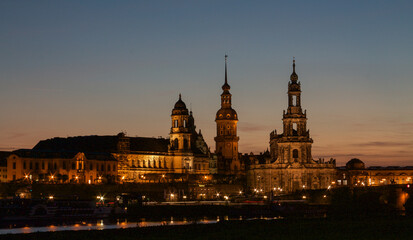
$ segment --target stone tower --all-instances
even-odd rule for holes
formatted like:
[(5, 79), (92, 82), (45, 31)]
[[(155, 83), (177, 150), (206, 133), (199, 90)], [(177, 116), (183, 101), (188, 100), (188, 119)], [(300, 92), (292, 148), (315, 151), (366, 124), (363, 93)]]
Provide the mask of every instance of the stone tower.
[(241, 168), (240, 163), (238, 155), (238, 144), (239, 138), (237, 135), (237, 127), (238, 117), (236, 111), (232, 107), (231, 99), (232, 97), (231, 93), (229, 92), (230, 88), (227, 77), (227, 55), (225, 55), (225, 82), (222, 88), (223, 92), (221, 95), (221, 107), (216, 114), (217, 137), (215, 137), (216, 147), (216, 153), (218, 156), (217, 166), (218, 168), (218, 173), (223, 174), (237, 174)]
[(336, 177), (335, 160), (325, 161), (323, 159), (313, 160), (311, 150), (313, 141), (307, 128), (307, 119), (306, 112), (302, 110), (301, 103), (301, 85), (295, 70), (295, 60), (293, 60), (293, 69), (288, 86), (288, 110), (283, 112), (283, 133), (277, 134), (276, 129), (270, 133), (270, 154), (261, 158), (252, 156), (253, 161), (248, 170), (247, 179), (248, 184), (251, 189), (268, 194), (292, 193), (306, 189), (326, 189), (332, 184), (332, 180)]
[(301, 105), (301, 85), (298, 81), (298, 76), (295, 71), (295, 60), (293, 60), (293, 72), (290, 77), (290, 81), (288, 84), (288, 109), (283, 111), (283, 134), (278, 135), (274, 131), (270, 136), (270, 146), (272, 158), (277, 160), (281, 163), (299, 163), (301, 164), (312, 163), (311, 148), (313, 141), (310, 137), (309, 130), (307, 130), (307, 122), (306, 111), (303, 112)]
[(170, 134), (170, 149), (176, 152), (187, 152), (191, 150), (191, 128), (190, 124), (194, 123), (190, 120), (190, 116), (187, 109), (185, 104), (181, 98), (181, 94), (179, 94), (179, 100), (175, 104), (174, 108), (173, 108), (171, 117), (172, 123)]

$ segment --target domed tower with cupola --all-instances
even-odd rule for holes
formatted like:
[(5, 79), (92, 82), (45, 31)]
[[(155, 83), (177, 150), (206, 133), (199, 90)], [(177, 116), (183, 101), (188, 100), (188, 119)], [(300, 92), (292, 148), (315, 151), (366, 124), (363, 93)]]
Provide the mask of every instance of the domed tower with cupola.
[(193, 122), (188, 112), (186, 105), (182, 100), (181, 94), (179, 94), (179, 99), (176, 103), (172, 111), (171, 118), (170, 145), (170, 150), (180, 152), (186, 152), (191, 150), (191, 131), (192, 127), (190, 126)]
[(303, 112), (301, 105), (301, 84), (298, 80), (298, 76), (295, 70), (295, 60), (293, 60), (293, 71), (290, 77), (290, 81), (288, 84), (288, 106), (287, 111), (283, 110), (283, 134), (278, 135), (273, 133), (270, 138), (270, 148), (272, 157), (283, 163), (293, 163), (295, 162), (303, 164), (308, 163), (312, 163), (313, 159), (312, 160), (311, 148), (313, 141), (310, 137), (309, 130), (307, 130), (307, 122), (306, 111)]
[(217, 164), (218, 169), (218, 173), (225, 174), (238, 174), (240, 170), (241, 166), (238, 156), (238, 144), (239, 138), (237, 135), (237, 128), (238, 116), (236, 111), (232, 107), (232, 96), (230, 92), (230, 85), (228, 84), (227, 67), (227, 55), (225, 55), (225, 82), (222, 88), (223, 91), (221, 95), (221, 108), (217, 111), (215, 120), (217, 129), (217, 133), (215, 138), (216, 146), (216, 153), (218, 156), (218, 160)]

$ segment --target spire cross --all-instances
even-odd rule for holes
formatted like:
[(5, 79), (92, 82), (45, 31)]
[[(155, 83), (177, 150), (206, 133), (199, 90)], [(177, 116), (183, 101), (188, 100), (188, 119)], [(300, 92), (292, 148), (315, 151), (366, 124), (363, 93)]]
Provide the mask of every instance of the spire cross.
[(295, 72), (295, 57), (293, 57), (293, 72)]

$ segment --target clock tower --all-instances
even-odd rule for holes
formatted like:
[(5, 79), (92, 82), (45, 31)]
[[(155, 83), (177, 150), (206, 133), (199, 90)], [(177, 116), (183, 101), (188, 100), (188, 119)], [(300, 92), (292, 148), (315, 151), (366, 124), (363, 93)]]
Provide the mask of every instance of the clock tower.
[(230, 92), (230, 85), (228, 84), (227, 71), (227, 60), (228, 56), (225, 54), (225, 82), (222, 88), (223, 92), (221, 95), (221, 107), (216, 114), (216, 119), (215, 119), (217, 130), (217, 134), (215, 138), (216, 146), (216, 153), (218, 157), (217, 165), (219, 174), (235, 174), (239, 173), (241, 166), (238, 155), (238, 144), (239, 138), (237, 135), (237, 128), (238, 116), (236, 111), (232, 107), (232, 96)]

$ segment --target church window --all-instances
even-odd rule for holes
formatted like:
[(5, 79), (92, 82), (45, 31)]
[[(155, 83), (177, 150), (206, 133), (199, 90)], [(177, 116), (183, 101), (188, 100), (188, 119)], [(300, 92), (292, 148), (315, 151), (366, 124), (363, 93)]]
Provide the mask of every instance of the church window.
[(175, 149), (178, 149), (179, 147), (179, 142), (177, 138), (174, 140), (174, 144), (173, 144)]
[(183, 122), (185, 129), (187, 126), (187, 121), (185, 119)]
[(293, 135), (298, 135), (297, 127), (297, 123), (293, 123), (292, 126), (293, 130), (292, 128), (293, 132)]
[(295, 149), (293, 151), (293, 158), (298, 158), (298, 151), (299, 150)]
[(178, 127), (178, 120), (174, 120), (174, 126), (175, 128)]
[(297, 106), (297, 97), (298, 96), (294, 95), (292, 97), (292, 106)]
[(184, 149), (187, 150), (188, 150), (189, 146), (188, 141), (187, 139), (184, 139)]
[(35, 164), (35, 170), (38, 170), (39, 168), (39, 163), (37, 161)]

